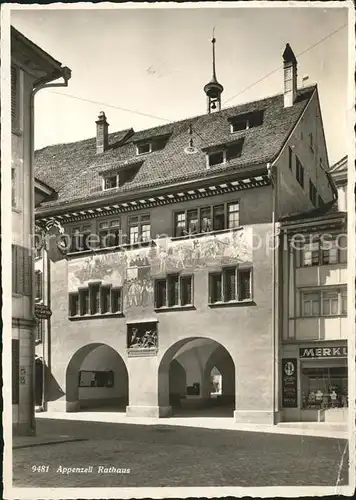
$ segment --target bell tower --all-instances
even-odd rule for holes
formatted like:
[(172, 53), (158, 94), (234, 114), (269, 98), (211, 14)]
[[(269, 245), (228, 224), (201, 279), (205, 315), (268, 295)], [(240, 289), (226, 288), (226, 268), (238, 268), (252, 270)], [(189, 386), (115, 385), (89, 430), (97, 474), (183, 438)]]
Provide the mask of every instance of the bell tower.
[(212, 78), (209, 83), (204, 86), (204, 91), (207, 96), (207, 113), (209, 114), (215, 111), (221, 111), (221, 95), (224, 89), (222, 85), (218, 82), (216, 77), (215, 58), (215, 46), (216, 40), (213, 36), (212, 41), (213, 57), (213, 74)]

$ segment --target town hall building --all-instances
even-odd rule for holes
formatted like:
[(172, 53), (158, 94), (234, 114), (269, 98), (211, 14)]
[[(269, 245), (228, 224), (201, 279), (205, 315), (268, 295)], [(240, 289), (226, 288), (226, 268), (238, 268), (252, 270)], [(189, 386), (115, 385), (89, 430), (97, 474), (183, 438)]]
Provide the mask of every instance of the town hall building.
[[(53, 315), (40, 323), (36, 351), (42, 367), (42, 410), (70, 412), (106, 407), (125, 412), (130, 416), (167, 417), (195, 410), (202, 415), (220, 411), (239, 422), (275, 424), (284, 420), (302, 420), (303, 403), (301, 394), (299, 348), (319, 349), (318, 338), (306, 337), (300, 345), (296, 341), (301, 331), (297, 311), (284, 306), (290, 299), (284, 284), (291, 256), (287, 258), (292, 221), (301, 214), (327, 211), (336, 202), (337, 194), (330, 173), (317, 86), (297, 88), (297, 59), (288, 43), (284, 51), (280, 93), (260, 100), (222, 109), (220, 100), (224, 89), (217, 79), (215, 68), (215, 42), (213, 38), (213, 78), (204, 88), (207, 102), (206, 114), (137, 132), (131, 129), (110, 133), (106, 115), (102, 111), (95, 122), (97, 137), (73, 143), (48, 146), (36, 152), (35, 171), (38, 181), (50, 186), (47, 198), (36, 207), (36, 223), (39, 228), (57, 224), (64, 232), (54, 232), (56, 242), (39, 248), (36, 264), (39, 301), (47, 304)], [(328, 341), (325, 349), (336, 347), (331, 328), (324, 336)], [(344, 292), (340, 291), (338, 317), (342, 322)], [(337, 214), (335, 224), (343, 224), (342, 215)], [(314, 258), (307, 249), (304, 259)], [(305, 310), (314, 307), (310, 298)], [(288, 278), (289, 288), (295, 284)], [(320, 414), (309, 417), (317, 420)]]

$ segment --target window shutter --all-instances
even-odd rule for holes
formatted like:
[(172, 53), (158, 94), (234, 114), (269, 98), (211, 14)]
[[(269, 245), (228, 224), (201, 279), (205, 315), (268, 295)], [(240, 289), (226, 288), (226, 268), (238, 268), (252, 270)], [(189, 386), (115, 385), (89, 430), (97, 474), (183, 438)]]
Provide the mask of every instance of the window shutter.
[(11, 111), (12, 125), (16, 127), (17, 123), (17, 99), (18, 79), (18, 73), (16, 68), (15, 67), (11, 67)]

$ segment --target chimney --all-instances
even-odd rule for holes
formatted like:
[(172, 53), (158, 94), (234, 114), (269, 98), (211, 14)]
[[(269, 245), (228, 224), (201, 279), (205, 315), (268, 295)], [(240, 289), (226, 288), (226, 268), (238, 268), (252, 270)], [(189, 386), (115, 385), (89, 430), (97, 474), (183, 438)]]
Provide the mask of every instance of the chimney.
[(293, 106), (296, 99), (297, 91), (297, 61), (293, 51), (288, 42), (283, 53), (284, 71), (284, 107), (288, 107)]
[(103, 153), (103, 152), (107, 150), (108, 146), (108, 127), (109, 125), (106, 120), (106, 116), (104, 112), (102, 110), (99, 114), (98, 119), (96, 122), (97, 127), (96, 136), (96, 150), (97, 154)]

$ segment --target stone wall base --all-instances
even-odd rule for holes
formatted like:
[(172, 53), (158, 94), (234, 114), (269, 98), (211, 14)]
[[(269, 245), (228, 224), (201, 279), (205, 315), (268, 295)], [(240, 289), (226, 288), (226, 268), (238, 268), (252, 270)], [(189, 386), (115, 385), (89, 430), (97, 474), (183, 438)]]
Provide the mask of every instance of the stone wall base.
[(234, 410), (234, 420), (236, 423), (247, 424), (257, 424), (274, 425), (280, 423), (280, 412), (266, 411), (260, 410), (262, 411), (244, 410)]
[(140, 417), (157, 418), (172, 417), (172, 406), (126, 406), (126, 415), (130, 417)]

